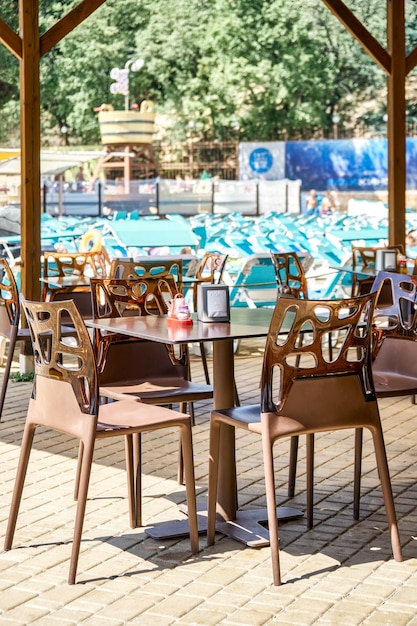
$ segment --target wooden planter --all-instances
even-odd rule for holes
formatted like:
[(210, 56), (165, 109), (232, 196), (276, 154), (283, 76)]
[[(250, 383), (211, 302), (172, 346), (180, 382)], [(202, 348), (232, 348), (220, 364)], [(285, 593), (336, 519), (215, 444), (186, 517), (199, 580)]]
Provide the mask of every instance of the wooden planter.
[(154, 120), (155, 116), (152, 103), (148, 101), (143, 101), (139, 111), (100, 111), (98, 117), (100, 126), (101, 140), (104, 145), (123, 145), (146, 144), (151, 144), (153, 140), (154, 126)]

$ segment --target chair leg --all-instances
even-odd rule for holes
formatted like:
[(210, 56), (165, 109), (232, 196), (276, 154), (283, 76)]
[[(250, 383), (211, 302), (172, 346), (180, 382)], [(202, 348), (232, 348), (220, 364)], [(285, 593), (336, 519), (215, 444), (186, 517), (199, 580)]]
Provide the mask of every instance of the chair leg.
[(178, 455), (178, 484), (183, 485), (184, 485), (184, 465), (183, 452), (181, 440), (180, 436)]
[(15, 483), (12, 499), (7, 527), (4, 544), (4, 550), (7, 551), (11, 549), (21, 500), (26, 474), (36, 426), (32, 424), (26, 424), (23, 435), (20, 454)]
[(308, 434), (306, 437), (307, 461), (307, 525), (308, 529), (312, 529), (313, 525), (313, 516), (314, 494), (314, 434)]
[(210, 378), (208, 369), (207, 358), (204, 342), (200, 342), (199, 346), (202, 362), (204, 372), (205, 376), (206, 384), (210, 385)]
[(273, 443), (269, 436), (263, 434), (262, 439), (264, 468), (268, 521), (268, 527), (270, 543), (274, 585), (280, 585), (281, 583), (278, 528), (278, 521), (276, 509), (275, 479), (274, 472)]
[[(299, 436), (292, 436), (290, 440), (289, 472), (288, 489), (288, 497), (294, 497), (295, 493), (296, 472), (297, 468), (298, 454)], [(296, 355), (295, 365), (298, 369), (300, 362), (300, 355)], [(304, 341), (304, 335), (301, 334), (299, 339), (300, 341), (300, 346), (302, 346)]]
[(6, 394), (10, 373), (14, 352), (16, 341), (17, 328), (16, 331), (13, 331), (13, 334), (9, 341), (8, 354), (5, 366), (3, 379), (0, 396), (0, 421), (1, 419), (2, 413)]
[[(184, 465), (182, 445), (181, 435), (179, 442), (178, 461), (178, 482), (180, 485), (184, 485)], [(191, 424), (193, 427), (195, 423), (194, 418), (194, 410), (193, 403), (189, 403), (191, 409), (190, 414), (192, 414), (191, 419)], [(186, 413), (187, 407), (187, 403), (180, 403), (180, 412)]]
[(199, 550), (199, 542), (196, 501), (195, 484), (195, 478), (193, 457), (192, 438), (191, 425), (189, 422), (180, 426), (182, 448), (183, 452), (186, 493), (191, 548), (192, 554), (197, 554)]
[(135, 498), (134, 470), (133, 457), (133, 445), (132, 441), (133, 435), (130, 434), (125, 436), (125, 456), (126, 472), (128, 493), (129, 511), (129, 523), (131, 528), (135, 528), (136, 509)]
[(372, 431), (377, 465), (379, 475), (383, 494), (392, 548), (394, 558), (397, 562), (403, 560), (395, 508), (387, 460), (386, 451), (383, 438), (382, 430), (380, 428)]
[(135, 525), (131, 528), (142, 527), (142, 444), (142, 433), (137, 433), (133, 435), (133, 469), (134, 473), (133, 476), (135, 492), (134, 496), (135, 508), (135, 516), (134, 521)]
[(288, 497), (292, 498), (295, 494), (296, 471), (297, 467), (298, 454), (299, 436), (292, 436), (290, 439), (289, 472), (288, 491)]
[(354, 473), (353, 516), (354, 520), (358, 520), (360, 512), (360, 497), (361, 481), (362, 459), (363, 433), (363, 429), (358, 427), (355, 431), (355, 437), (354, 464)]
[(217, 495), (218, 480), (219, 460), (220, 434), (221, 422), (212, 419), (210, 424), (209, 449), (209, 461), (208, 484), (208, 509), (207, 532), (207, 545), (210, 546), (214, 544), (215, 538), (216, 515)]
[(235, 406), (240, 406), (240, 399), (238, 394), (237, 383), (236, 385), (236, 380), (234, 380), (234, 396)]
[(83, 442), (80, 440), (79, 447), (77, 465), (74, 492), (74, 500), (77, 501), (78, 499), (79, 486), (80, 478), (81, 471), (84, 446)]
[(82, 465), (80, 473), (79, 490), (76, 514), (70, 565), (68, 581), (70, 585), (75, 584), (76, 573), (78, 562), (83, 525), (85, 513), (91, 470), (95, 439), (92, 432), (87, 441), (84, 441), (84, 448), (82, 458)]

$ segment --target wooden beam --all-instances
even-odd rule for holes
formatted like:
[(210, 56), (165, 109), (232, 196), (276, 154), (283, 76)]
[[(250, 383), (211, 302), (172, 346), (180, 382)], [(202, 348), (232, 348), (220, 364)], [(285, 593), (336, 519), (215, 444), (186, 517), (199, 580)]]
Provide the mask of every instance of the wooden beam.
[(105, 2), (107, 0), (83, 0), (75, 7), (41, 36), (40, 45), (40, 55), (42, 56), (49, 51), (63, 38)]
[(21, 255), (22, 259), (21, 290), (24, 296), (29, 299), (40, 300), (41, 243), (40, 222), (41, 203), (40, 182), (40, 80), (39, 23), (38, 19), (39, 9), (39, 0), (19, 0), (19, 23), (22, 42), (22, 57), (20, 65), (20, 110), (21, 132)]
[(417, 47), (416, 47), (407, 55), (406, 60), (406, 68), (405, 70), (407, 75), (412, 71), (417, 64)]
[(22, 55), (22, 42), (20, 37), (0, 18), (0, 40), (8, 49), (11, 52), (20, 60)]
[(405, 244), (406, 177), (406, 130), (405, 125), (406, 111), (405, 85), (406, 69), (405, 40), (405, 0), (387, 0), (387, 36), (388, 50), (391, 54), (392, 62), (391, 72), (387, 79), (388, 85), (388, 196), (389, 244)]
[(330, 10), (342, 23), (345, 27), (353, 36), (365, 49), (368, 53), (380, 66), (388, 75), (391, 71), (391, 57), (387, 51), (346, 6), (342, 0), (322, 0)]

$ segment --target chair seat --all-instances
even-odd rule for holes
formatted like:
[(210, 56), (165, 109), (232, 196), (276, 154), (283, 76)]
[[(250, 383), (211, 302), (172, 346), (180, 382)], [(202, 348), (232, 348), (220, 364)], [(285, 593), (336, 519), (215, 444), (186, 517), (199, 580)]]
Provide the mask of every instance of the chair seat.
[(246, 428), (251, 431), (260, 433), (261, 431), (260, 425), (261, 421), (261, 409), (259, 404), (253, 405), (240, 406), (229, 409), (212, 411), (212, 415), (214, 418), (218, 415), (222, 417), (223, 421), (230, 421), (231, 424), (238, 423), (241, 427)]
[(383, 398), (381, 397), (401, 396), (417, 394), (417, 380), (415, 376), (389, 371), (383, 372), (379, 371), (378, 373), (373, 372), (375, 390), (378, 397)]
[(158, 399), (163, 400), (167, 403), (176, 402), (192, 402), (198, 400), (209, 399), (213, 397), (213, 390), (212, 386), (200, 383), (197, 383), (180, 378), (156, 378), (140, 382), (134, 381), (126, 381), (121, 385), (115, 384), (107, 384), (100, 387), (100, 395), (113, 399), (120, 400), (132, 399), (132, 396), (145, 403), (155, 404)]
[(155, 406), (138, 403), (133, 403), (129, 400), (125, 400), (102, 405), (100, 407), (97, 426), (97, 437), (104, 437), (107, 435), (114, 435), (115, 431), (132, 432), (140, 432), (145, 429), (146, 431), (163, 427), (174, 426), (189, 422), (189, 415), (175, 411), (156, 405)]

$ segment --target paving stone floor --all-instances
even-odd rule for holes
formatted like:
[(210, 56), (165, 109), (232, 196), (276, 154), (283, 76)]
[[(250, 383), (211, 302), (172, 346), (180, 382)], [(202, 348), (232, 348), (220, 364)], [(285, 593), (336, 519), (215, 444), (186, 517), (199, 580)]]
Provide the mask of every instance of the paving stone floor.
[[(315, 526), (307, 532), (305, 518), (280, 525), (281, 561), (284, 585), (273, 587), (269, 548), (251, 549), (218, 534), (215, 546), (207, 548), (204, 534), (200, 538), (200, 553), (192, 558), (187, 538), (159, 542), (146, 535), (143, 528), (133, 530), (129, 528), (122, 440), (98, 442), (92, 474), (76, 585), (68, 586), (67, 581), (75, 507), (72, 495), (78, 446), (66, 436), (42, 431), (36, 437), (12, 551), (0, 553), (0, 625), (67, 626), (71, 625), (106, 626), (137, 624), (142, 626), (199, 625), (255, 626), (276, 624), (291, 625), (417, 625), (417, 408), (408, 398), (382, 400), (380, 406), (404, 555), (402, 564), (392, 560), (384, 510), (370, 438), (365, 435), (360, 522), (352, 521), (353, 432), (317, 435), (315, 482)], [(176, 505), (185, 501), (184, 488), (177, 483), (177, 434), (159, 433), (144, 437), (144, 524), (184, 517)], [(4, 538), (27, 404), (31, 389), (31, 383), (10, 383), (0, 426), (1, 485), (0, 530)], [(238, 433), (237, 446), (239, 503), (242, 508), (265, 506), (260, 440), (248, 433)], [(257, 402), (263, 343), (241, 342), (236, 359), (236, 377), (241, 403)], [(211, 402), (197, 404), (194, 440), (197, 491), (200, 501), (206, 498), (208, 458), (208, 422)], [(301, 448), (295, 499), (287, 500), (288, 444), (280, 442), (276, 447), (277, 487), (279, 499), (302, 510), (305, 506), (304, 444)], [(202, 380), (200, 360), (193, 358), (193, 379)]]

